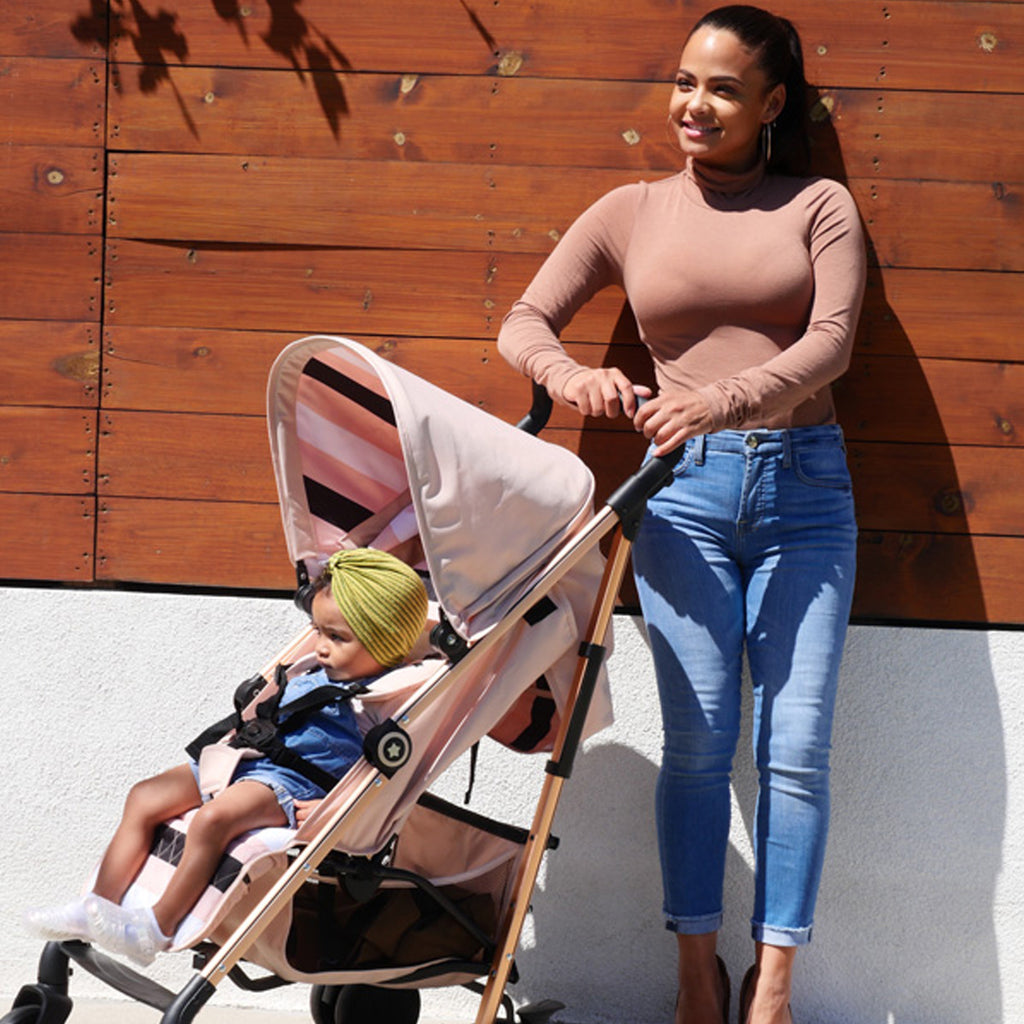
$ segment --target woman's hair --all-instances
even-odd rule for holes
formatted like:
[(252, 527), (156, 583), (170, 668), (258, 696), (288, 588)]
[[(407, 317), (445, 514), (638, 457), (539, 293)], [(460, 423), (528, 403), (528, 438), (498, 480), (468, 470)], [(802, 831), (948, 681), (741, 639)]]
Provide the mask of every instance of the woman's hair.
[(788, 19), (751, 5), (729, 5), (712, 10), (701, 17), (690, 32), (691, 37), (699, 28), (707, 27), (732, 32), (746, 48), (757, 55), (758, 65), (768, 78), (769, 88), (781, 83), (786, 86), (786, 99), (782, 110), (774, 121), (769, 170), (792, 174), (806, 174), (810, 161), (810, 145), (807, 106), (807, 89), (800, 38), (795, 28)]

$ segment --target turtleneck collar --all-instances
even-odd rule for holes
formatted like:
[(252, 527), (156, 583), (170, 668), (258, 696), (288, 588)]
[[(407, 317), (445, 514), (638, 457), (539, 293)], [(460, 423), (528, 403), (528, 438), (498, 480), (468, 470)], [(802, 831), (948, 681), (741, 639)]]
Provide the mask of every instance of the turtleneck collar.
[(714, 196), (729, 197), (737, 197), (750, 192), (761, 183), (765, 175), (765, 164), (763, 160), (758, 160), (751, 169), (743, 172), (734, 172), (700, 164), (691, 159), (687, 161), (685, 172), (696, 184), (709, 200)]

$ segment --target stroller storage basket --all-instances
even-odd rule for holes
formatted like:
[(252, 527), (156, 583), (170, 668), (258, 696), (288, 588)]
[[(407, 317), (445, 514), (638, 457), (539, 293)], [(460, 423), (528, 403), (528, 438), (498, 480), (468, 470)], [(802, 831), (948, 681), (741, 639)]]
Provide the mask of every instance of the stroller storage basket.
[[(433, 979), (435, 984), (452, 984), (452, 976), (477, 976), (486, 973), (528, 832), (504, 825), (425, 794), (409, 817), (393, 849), (381, 858), (352, 858), (334, 853), (321, 864), (317, 878), (300, 888), (294, 899), (285, 955), (296, 972), (341, 978), (338, 972), (357, 972), (362, 979), (371, 974), (378, 983)], [(458, 875), (446, 874), (445, 861), (460, 864)]]

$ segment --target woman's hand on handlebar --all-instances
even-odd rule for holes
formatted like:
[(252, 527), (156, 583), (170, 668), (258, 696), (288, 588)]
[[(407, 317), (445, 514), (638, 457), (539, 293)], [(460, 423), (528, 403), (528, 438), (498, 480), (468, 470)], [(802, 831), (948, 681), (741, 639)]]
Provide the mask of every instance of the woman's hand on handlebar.
[(646, 398), (650, 396), (650, 389), (643, 385), (634, 385), (622, 371), (614, 367), (593, 369), (587, 368), (573, 374), (563, 388), (564, 398), (586, 416), (602, 416), (613, 418), (623, 413), (633, 419), (638, 409), (637, 397)]
[(696, 391), (673, 391), (668, 393), (662, 393), (644, 403), (633, 418), (635, 427), (656, 444), (653, 455), (662, 456), (673, 450), (690, 438), (711, 431), (713, 427), (712, 412), (705, 399)]

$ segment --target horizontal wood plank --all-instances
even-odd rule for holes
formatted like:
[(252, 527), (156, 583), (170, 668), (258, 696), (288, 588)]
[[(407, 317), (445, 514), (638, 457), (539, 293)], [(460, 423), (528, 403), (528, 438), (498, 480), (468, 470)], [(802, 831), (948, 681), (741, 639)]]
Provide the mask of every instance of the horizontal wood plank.
[(96, 576), (97, 580), (128, 581), (164, 585), (288, 590), (295, 587), (294, 568), (290, 566), (277, 504), (263, 504), (110, 498), (101, 500), (97, 524), (97, 555)]
[(0, 405), (96, 406), (99, 394), (99, 361), (98, 328), (92, 324), (39, 321), (0, 320), (0, 357), (3, 363), (3, 372), (0, 376)]
[(95, 497), (23, 493), (0, 493), (0, 579), (13, 580), (67, 582), (88, 582), (92, 579), (95, 523)]
[(104, 331), (104, 361), (103, 406), (105, 410), (132, 410), (258, 416), (265, 415), (267, 377), (276, 355), (299, 336), (289, 332), (204, 330), (157, 327), (115, 327)]
[(332, 74), (316, 70), (301, 78), (293, 72), (273, 69), (172, 67), (168, 72), (175, 89), (142, 92), (134, 75), (122, 74), (123, 86), (111, 94), (109, 145), (112, 150), (294, 156), (392, 161), (585, 166), (607, 168), (677, 168), (681, 160), (664, 128), (670, 84), (590, 80), (584, 81), (406, 74), (342, 73), (337, 83), (344, 96), (344, 110), (329, 119), (317, 100)]
[(935, 181), (866, 181), (857, 178), (849, 183), (864, 222), (874, 258), (883, 266), (1024, 272), (1024, 181), (964, 184)]
[(1024, 540), (1018, 538), (870, 532), (861, 534), (858, 546), (858, 575), (853, 608), (854, 619), (895, 622), (981, 623), (1015, 625), (1024, 624), (1024, 610), (1020, 598), (1020, 581), (1024, 566)]
[(1020, 515), (1024, 488), (1024, 448), (992, 448), (983, 446), (851, 443), (847, 449), (861, 529), (931, 533), (949, 533), (1024, 536), (1024, 518)]
[(481, 167), (475, 165), (323, 160), (296, 158), (124, 154), (111, 159), (108, 230), (112, 237), (269, 244), (327, 245), (352, 247), (449, 249), (484, 252), (548, 252), (582, 209), (611, 189), (634, 178), (630, 172), (578, 169), (569, 179), (561, 168)]
[[(107, 329), (105, 336), (104, 408), (264, 416), (267, 374), (278, 353), (298, 336), (283, 332), (256, 332), (128, 327)], [(456, 395), (508, 420), (521, 418), (529, 405), (529, 385), (506, 366), (491, 342), (468, 339), (414, 338), (376, 335), (352, 337), (371, 350)]]
[(101, 290), (101, 246), (99, 240), (88, 236), (53, 234), (0, 234), (0, 278), (5, 284), (0, 290), (0, 318), (98, 322)]
[(232, 502), (276, 502), (277, 497), (272, 470), (266, 420), (260, 417), (117, 411), (100, 414), (99, 495)]
[[(115, 240), (108, 243), (106, 322), (111, 326), (132, 325), (279, 331), (293, 333), (384, 334), (487, 338), (495, 336), (502, 317), (521, 294), (541, 261), (540, 255), (257, 247), (195, 246)], [(565, 334), (568, 339), (585, 335), (594, 328), (607, 338), (622, 309), (621, 293), (607, 288)]]
[[(633, 172), (578, 169), (568, 176), (562, 168), (354, 161), (327, 161), (298, 158), (124, 154), (111, 160), (109, 231), (119, 237), (271, 244), (333, 245), (546, 253), (585, 207), (612, 188), (635, 179)], [(988, 183), (917, 182), (853, 179), (850, 184), (878, 262), (885, 266), (923, 267), (1024, 272), (1024, 182)]]
[[(281, 10), (268, 0), (255, 0), (229, 14), (201, 0), (182, 1), (166, 25), (132, 18), (133, 8), (120, 8), (110, 53), (120, 63), (136, 59), (139, 52), (159, 52), (161, 65), (178, 64), (347, 70), (650, 80), (669, 80), (687, 31), (706, 7), (691, 0), (676, 4), (671, 11), (653, 0), (627, 4), (596, 0), (583, 8), (579, 3), (494, 4), (476, 8), (464, 4), (439, 6), (426, 0), (381, 0), (370, 7), (352, 0), (313, 0)], [(973, 91), (1009, 92), (1020, 88), (1019, 40), (1024, 28), (1024, 9), (1017, 3), (952, 4), (934, 0), (905, 0), (886, 6), (866, 0), (846, 0), (839, 18), (834, 8), (809, 0), (786, 0), (774, 9), (793, 19), (802, 32), (810, 79), (824, 84), (867, 87), (884, 84), (891, 88), (948, 88), (951, 77)], [(326, 109), (343, 110), (343, 92), (338, 86), (320, 97)], [(580, 19), (586, 19), (586, 44), (581, 46)], [(155, 51), (157, 28), (163, 47)]]
[[(361, 160), (592, 167), (672, 172), (681, 166), (681, 155), (665, 129), (670, 83), (656, 82), (404, 74), (344, 73), (337, 78), (345, 99), (344, 110), (329, 120), (316, 98), (332, 73), (313, 71), (301, 78), (288, 69), (169, 67), (173, 89), (141, 91), (136, 75), (124, 74), (122, 87), (111, 93), (109, 145), (112, 150), (318, 157)], [(838, 177), (935, 178), (939, 166), (944, 180), (992, 182), (1020, 177), (1018, 155), (1024, 148), (1024, 128), (1017, 116), (1019, 96), (994, 94), (980, 104), (975, 94), (877, 89), (829, 89), (810, 94), (816, 172)]]
[(31, 0), (27, 2), (6, 5), (3, 17), (0, 21), (0, 55), (34, 55), (65, 58), (86, 55), (100, 58), (104, 55), (106, 40), (106, 12), (102, 5), (77, 3), (72, 0)]
[(94, 489), (94, 466), (96, 446), (96, 411), (40, 407), (0, 406), (0, 490), (7, 492), (29, 492), (39, 494), (88, 494)]
[(823, 90), (811, 107), (814, 171), (833, 177), (934, 180), (990, 183), (1021, 179), (1019, 154), (1024, 150), (1024, 126), (1019, 117), (1020, 93), (991, 94), (980, 103), (978, 96), (951, 84), (941, 91), (846, 89)]
[(103, 209), (103, 150), (69, 147), (9, 146), (0, 167), (0, 222), (8, 232), (45, 232), (65, 234), (98, 234), (101, 228)]
[(1022, 357), (1017, 335), (1024, 318), (1024, 274), (896, 268), (870, 268), (857, 341), (857, 352), (935, 357), (1015, 361)]
[[(104, 63), (90, 60), (58, 60), (45, 57), (0, 57), (0, 107), (4, 112), (0, 140), (19, 145), (81, 147), (94, 148), (103, 144), (105, 133), (106, 76)], [(6, 16), (0, 23), (6, 24)]]
[(834, 387), (838, 416), (849, 438), (856, 440), (988, 445), (996, 447), (1016, 447), (1024, 444), (1024, 363), (1000, 363), (896, 357), (854, 357), (849, 370)]

